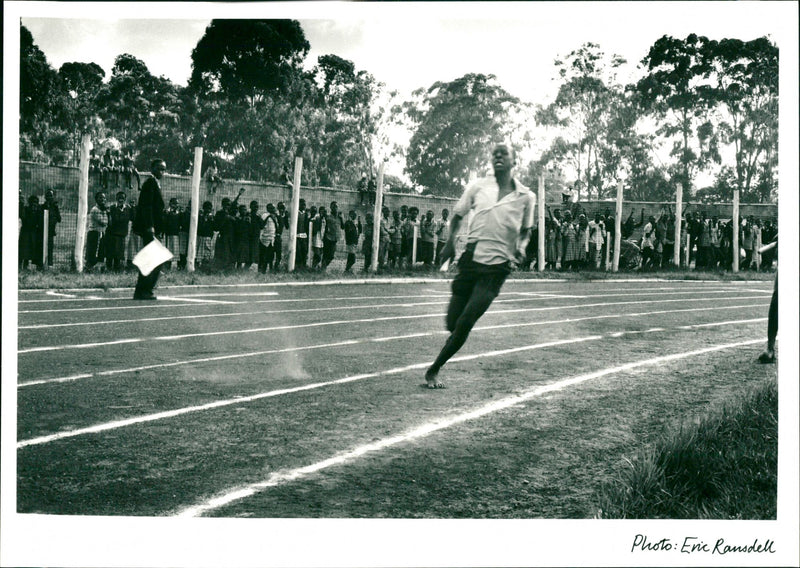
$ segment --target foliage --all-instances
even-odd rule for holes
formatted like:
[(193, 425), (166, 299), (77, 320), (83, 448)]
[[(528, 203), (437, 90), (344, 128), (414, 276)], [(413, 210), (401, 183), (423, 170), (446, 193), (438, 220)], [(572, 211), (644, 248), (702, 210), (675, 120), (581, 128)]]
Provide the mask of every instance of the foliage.
[(286, 93), (310, 47), (299, 22), (292, 20), (240, 20), (214, 19), (192, 52), (192, 71), (190, 87), (200, 93), (206, 94), (219, 92), (228, 101), (246, 101), (252, 106), (259, 102), (269, 93)]
[(637, 83), (636, 88), (641, 96), (643, 109), (658, 119), (660, 123), (657, 134), (673, 142), (670, 154), (680, 166), (676, 173), (686, 189), (690, 188), (696, 172), (705, 168), (713, 161), (719, 161), (718, 145), (712, 123), (707, 118), (711, 104), (706, 87), (712, 69), (709, 57), (709, 40), (705, 37), (691, 34), (682, 40), (665, 35), (655, 42), (642, 62), (649, 72)]
[(618, 55), (608, 57), (598, 45), (590, 42), (573, 51), (564, 59), (555, 61), (561, 83), (556, 99), (547, 107), (539, 107), (536, 118), (542, 126), (557, 127), (559, 134), (540, 160), (544, 163), (562, 169), (569, 164), (577, 173), (578, 192), (585, 186), (588, 198), (594, 189), (595, 198), (603, 198), (606, 188), (615, 185), (619, 170), (624, 167), (625, 161), (636, 156), (626, 149), (643, 143), (637, 139), (634, 130), (638, 115), (631, 96), (626, 97), (616, 78), (616, 69), (626, 61)]
[(519, 100), (509, 94), (497, 84), (494, 75), (468, 74), (451, 82), (435, 82), (423, 96), (421, 104), (406, 106), (406, 113), (416, 125), (407, 153), (406, 170), (412, 181), (438, 195), (455, 196), (460, 195), (471, 174), (482, 172), (493, 144), (504, 141), (507, 131), (506, 122), (509, 106), (517, 104)]
[[(766, 36), (747, 42), (736, 39), (724, 39), (720, 41), (710, 41), (708, 45), (708, 55), (715, 80), (713, 84), (705, 88), (705, 96), (722, 110), (719, 128), (724, 142), (733, 146), (735, 153), (735, 168), (737, 184), (745, 201), (768, 201), (772, 190), (777, 187), (774, 152), (778, 142), (778, 49)], [(752, 187), (757, 179), (757, 188)]]

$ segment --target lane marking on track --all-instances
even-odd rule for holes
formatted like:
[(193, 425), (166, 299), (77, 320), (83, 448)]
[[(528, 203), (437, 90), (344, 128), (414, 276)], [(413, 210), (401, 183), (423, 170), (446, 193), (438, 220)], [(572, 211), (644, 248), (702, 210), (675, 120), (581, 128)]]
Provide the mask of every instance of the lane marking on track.
[[(272, 354), (340, 346), (336, 344), (328, 344), (303, 346), (274, 350), (258, 351), (191, 359), (126, 368), (117, 369), (45, 379), (38, 379), (17, 384), (18, 388), (66, 382), (99, 376), (109, 376), (130, 373), (139, 371), (229, 360), (230, 359), (255, 357)], [(472, 332), (557, 324), (606, 319), (616, 319), (664, 314), (670, 313), (712, 311), (730, 309), (761, 308), (765, 305), (744, 305), (736, 306), (705, 308), (694, 308), (679, 310), (664, 310), (626, 314), (616, 314), (589, 316), (556, 320), (476, 326)], [(364, 343), (379, 343), (398, 340), (447, 334), (447, 330), (440, 330), (392, 336), (347, 341), (341, 345), (352, 345)], [(626, 333), (633, 334), (638, 332), (632, 331), (609, 333), (609, 337), (620, 337)], [(749, 320), (741, 320), (736, 322), (751, 323), (765, 321), (765, 317)], [(707, 324), (698, 324), (694, 326), (684, 326), (675, 329), (690, 329)]]
[[(585, 294), (574, 296), (579, 298), (590, 297), (606, 297), (618, 295), (649, 295), (655, 291), (666, 293), (661, 295), (691, 294), (700, 291), (708, 293), (718, 293), (748, 291), (763, 293), (771, 293), (772, 289), (754, 290), (725, 287), (662, 287), (645, 289), (638, 288), (617, 288), (615, 294), (608, 294), (609, 290), (589, 291)], [(91, 298), (95, 301), (128, 301), (132, 303), (124, 306), (102, 307), (98, 306), (75, 308), (58, 308), (34, 310), (17, 310), (21, 314), (52, 313), (101, 310), (136, 309), (141, 308), (141, 304), (127, 297), (99, 297), (92, 296), (78, 298), (60, 299), (19, 300), (18, 304), (24, 304), (76, 302), (85, 301)], [(300, 302), (321, 302), (359, 300), (375, 300), (374, 296), (323, 297), (309, 298), (286, 298), (275, 300), (263, 300), (236, 302), (231, 303), (250, 304)], [(563, 290), (547, 290), (538, 292), (519, 292), (507, 291), (501, 292), (499, 296), (515, 296), (536, 295), (543, 296), (552, 295), (556, 297), (563, 295)], [(381, 296), (381, 298), (414, 298), (449, 297), (449, 292), (431, 290), (432, 294), (401, 295), (397, 296)], [(152, 308), (172, 308), (180, 306), (175, 304), (160, 305), (157, 301), (148, 305)], [(170, 297), (184, 299), (192, 296), (173, 296)], [(182, 307), (190, 306), (195, 307), (190, 304), (181, 304)]]
[[(380, 371), (350, 376), (338, 379), (260, 393), (255, 395), (244, 396), (211, 402), (206, 404), (188, 407), (99, 424), (89, 427), (65, 431), (17, 442), (17, 449), (33, 446), (82, 435), (97, 433), (126, 426), (170, 418), (196, 412), (214, 409), (253, 401), (335, 385), (426, 368), (431, 365), (431, 361)], [(595, 335), (511, 348), (452, 358), (451, 363), (508, 354), (517, 352), (603, 339), (601, 335)]]
[[(449, 283), (453, 279), (431, 278), (373, 278), (358, 280), (334, 280), (330, 281), (320, 280), (301, 282), (258, 282), (238, 284), (196, 284), (172, 285), (160, 286), (159, 289), (235, 288), (258, 287), (289, 287), (364, 284), (434, 284)], [(553, 279), (527, 278), (510, 278), (505, 283), (527, 283), (533, 285), (546, 285), (552, 283), (581, 283), (586, 282), (596, 285), (628, 283), (679, 283), (695, 285), (710, 284), (720, 284), (721, 280), (703, 280), (659, 278), (642, 278), (596, 279), (580, 280), (564, 278)], [(66, 292), (106, 291), (101, 288), (63, 288), (59, 291)], [(725, 285), (749, 285), (759, 282), (766, 282), (761, 280), (726, 281)], [(40, 293), (45, 290), (41, 289), (19, 289), (19, 293)], [(109, 291), (134, 291), (133, 287), (108, 288)]]
[(637, 361), (584, 374), (575, 376), (542, 386), (535, 387), (516, 395), (509, 396), (460, 414), (429, 422), (406, 432), (357, 447), (303, 467), (274, 471), (265, 480), (230, 489), (198, 504), (179, 510), (175, 516), (182, 517), (197, 517), (221, 507), (252, 496), (266, 489), (298, 480), (316, 472), (333, 467), (347, 464), (369, 454), (425, 437), (442, 430), (484, 417), (529, 401), (540, 396), (558, 391), (596, 379), (640, 368), (662, 364), (719, 351), (741, 347), (764, 342), (758, 339), (721, 345)]
[[(60, 293), (52, 291), (49, 291), (45, 294), (52, 296), (58, 296), (64, 298), (75, 298), (75, 296), (71, 294)], [(55, 301), (57, 300), (39, 300), (37, 301), (48, 302)], [(27, 301), (21, 301), (18, 303), (23, 303)]]
[[(352, 323), (361, 323), (399, 319), (434, 317), (442, 317), (441, 314), (419, 314), (408, 316), (389, 316), (377, 318), (320, 322), (282, 326), (275, 326), (243, 329), (148, 337), (130, 338), (123, 342), (137, 343), (180, 340), (205, 337), (259, 333), (266, 333), (282, 330), (319, 327)], [(683, 298), (670, 300), (647, 300), (627, 302), (611, 302), (591, 304), (581, 304), (565, 306), (552, 306), (533, 308), (522, 308), (507, 310), (489, 310), (485, 313), (492, 315), (581, 308), (586, 308), (623, 305), (679, 302), (708, 302), (709, 298)], [(113, 341), (33, 347), (18, 350), (19, 355), (25, 354), (76, 349), (85, 349), (113, 345), (120, 341)], [(413, 307), (435, 305), (440, 305), (446, 302), (427, 302), (410, 304), (394, 304), (393, 307)], [(320, 308), (316, 310), (283, 310), (275, 312), (260, 312), (265, 314), (274, 313), (283, 313), (295, 311), (319, 311), (341, 309), (339, 308)], [(741, 300), (763, 299), (763, 296), (735, 298)], [(496, 300), (494, 304), (517, 301), (526, 300)], [(356, 308), (351, 305), (350, 309)]]
[[(58, 298), (48, 299), (20, 300), (17, 303), (22, 304), (50, 303), (59, 302), (78, 302), (90, 299), (94, 301), (108, 301), (133, 300), (129, 297), (105, 297), (89, 296), (79, 297), (74, 294), (64, 294), (50, 291), (45, 294), (52, 296), (58, 296)], [(279, 296), (278, 292), (235, 293), (227, 293), (209, 292), (207, 293), (195, 294), (173, 295), (168, 298), (160, 295), (157, 299), (173, 299), (178, 298), (187, 300), (196, 297), (200, 298), (209, 296), (220, 297), (235, 296), (239, 297), (260, 296)]]
[[(305, 308), (205, 314), (196, 314), (181, 316), (172, 316), (111, 320), (71, 322), (66, 323), (21, 325), (16, 329), (43, 329), (47, 328), (98, 325), (103, 325), (111, 323), (130, 323), (134, 322), (217, 317), (228, 317), (246, 315), (272, 314), (361, 309), (377, 309), (397, 307), (412, 307), (428, 305), (437, 305), (447, 302), (418, 302), (420, 303), (371, 304), (348, 306), (342, 306)], [(250, 305), (301, 302), (355, 300), (374, 300), (374, 297), (361, 297), (353, 298), (345, 297), (340, 298), (291, 299), (267, 300), (248, 302), (230, 302), (228, 303)], [(96, 308), (84, 308), (18, 311), (18, 313), (45, 313), (102, 310), (139, 309), (142, 305)], [(541, 299), (538, 297), (524, 293), (501, 293), (499, 296), (508, 298), (496, 300), (492, 304)], [(647, 296), (653, 295), (651, 293), (632, 293), (604, 294), (594, 294), (583, 296), (574, 296), (581, 299), (592, 298)], [(396, 296), (380, 297), (380, 299), (450, 298), (450, 294), (434, 295)], [(659, 296), (692, 294), (696, 292), (664, 292)], [(727, 289), (716, 290), (711, 289), (703, 292), (715, 294), (723, 294), (731, 291)], [(182, 304), (155, 306), (150, 303), (149, 307), (173, 308), (180, 305), (187, 306), (191, 304)]]
[(197, 303), (222, 304), (238, 304), (238, 302), (234, 302), (221, 300), (205, 299), (195, 298), (179, 297), (175, 297), (159, 296), (158, 300), (177, 301), (181, 301)]

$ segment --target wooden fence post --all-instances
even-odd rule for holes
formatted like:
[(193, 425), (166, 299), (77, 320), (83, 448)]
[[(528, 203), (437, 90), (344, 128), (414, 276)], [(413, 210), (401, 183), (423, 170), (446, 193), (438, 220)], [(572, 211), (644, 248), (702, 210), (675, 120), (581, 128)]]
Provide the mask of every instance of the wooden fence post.
[(44, 208), (43, 213), (43, 255), (42, 268), (43, 270), (48, 268), (48, 262), (49, 230), (49, 210)]
[(83, 273), (84, 265), (84, 251), (86, 239), (86, 226), (88, 210), (89, 163), (89, 153), (92, 145), (90, 135), (87, 133), (82, 136), (80, 153), (79, 170), (78, 205), (77, 217), (76, 236), (74, 252), (74, 259), (76, 270)]
[(733, 256), (732, 261), (732, 272), (737, 273), (739, 270), (740, 247), (739, 240), (739, 205), (740, 193), (738, 188), (735, 187), (733, 197), (733, 210), (731, 224), (732, 222), (732, 252)]
[(620, 180), (617, 185), (617, 192), (615, 216), (614, 251), (612, 266), (612, 272), (618, 272), (619, 268), (620, 249), (622, 236), (621, 235), (621, 220), (623, 213), (623, 182)]
[(538, 198), (538, 229), (537, 227), (538, 237), (537, 264), (538, 272), (543, 272), (545, 265), (545, 178), (544, 173), (540, 173), (539, 177)]
[[(297, 250), (297, 225), (299, 214), (300, 185), (303, 160), (302, 156), (296, 156), (295, 161), (293, 182), (292, 187), (290, 216), (289, 239), (289, 245), (287, 265), (287, 272), (291, 272), (295, 269)], [(311, 243), (311, 229), (309, 226), (309, 247)]]
[(375, 202), (373, 210), (373, 231), (372, 256), (369, 269), (374, 273), (377, 269), (379, 260), (380, 232), (382, 216), (382, 207), (383, 187), (384, 169), (385, 161), (382, 161), (379, 167), (376, 192), (375, 197)]
[(195, 268), (197, 235), (197, 229), (199, 213), (200, 188), (202, 167), (203, 148), (198, 146), (194, 148), (194, 158), (191, 185), (191, 198), (190, 223), (188, 240), (187, 261), (187, 272), (194, 272)]
[(680, 268), (681, 236), (681, 228), (683, 199), (683, 188), (682, 183), (678, 182), (676, 185), (676, 214), (674, 230), (674, 239), (673, 262), (674, 266), (678, 269)]

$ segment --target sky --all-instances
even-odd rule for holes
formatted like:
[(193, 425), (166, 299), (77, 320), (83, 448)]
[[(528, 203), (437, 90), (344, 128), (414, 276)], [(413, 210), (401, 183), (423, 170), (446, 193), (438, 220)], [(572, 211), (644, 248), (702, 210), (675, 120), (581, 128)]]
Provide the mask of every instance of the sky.
[(608, 54), (619, 54), (628, 60), (621, 79), (637, 77), (636, 65), (645, 56), (649, 47), (664, 34), (682, 37), (694, 32), (714, 38), (733, 37), (746, 40), (774, 33), (777, 24), (768, 3), (759, 3), (760, 9), (754, 11), (752, 3), (696, 3), (689, 9), (680, 9), (681, 3), (522, 3), (381, 5), (354, 3), (226, 5), (199, 5), (193, 10), (182, 4), (163, 4), (152, 10), (152, 19), (143, 19), (144, 10), (105, 4), (58, 14), (60, 5), (21, 19), (55, 69), (67, 61), (96, 62), (110, 74), (115, 56), (127, 52), (143, 60), (154, 75), (164, 75), (177, 84), (185, 85), (191, 72), (191, 53), (212, 17), (292, 17), (299, 20), (312, 48), (305, 62), (310, 68), (320, 55), (332, 53), (354, 62), (358, 70), (366, 70), (389, 88), (405, 93), (441, 80), (449, 81), (470, 72), (494, 74), (505, 89), (525, 101), (544, 103), (556, 94), (554, 61), (590, 41), (598, 44)]

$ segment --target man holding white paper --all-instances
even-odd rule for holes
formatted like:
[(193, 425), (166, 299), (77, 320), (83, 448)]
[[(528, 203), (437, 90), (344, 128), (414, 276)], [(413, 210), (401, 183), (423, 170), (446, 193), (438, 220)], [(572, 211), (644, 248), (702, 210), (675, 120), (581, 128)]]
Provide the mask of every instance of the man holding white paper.
[[(166, 170), (166, 165), (163, 160), (157, 159), (152, 161), (151, 166), (152, 176), (142, 184), (132, 228), (133, 232), (141, 236), (144, 245), (140, 255), (148, 255), (144, 248), (155, 240), (155, 234), (163, 232), (164, 228), (164, 203), (159, 182)], [(160, 263), (151, 269), (144, 261), (137, 263), (135, 259), (139, 272), (133, 299), (138, 300), (156, 300), (153, 290), (156, 285), (160, 272)]]

